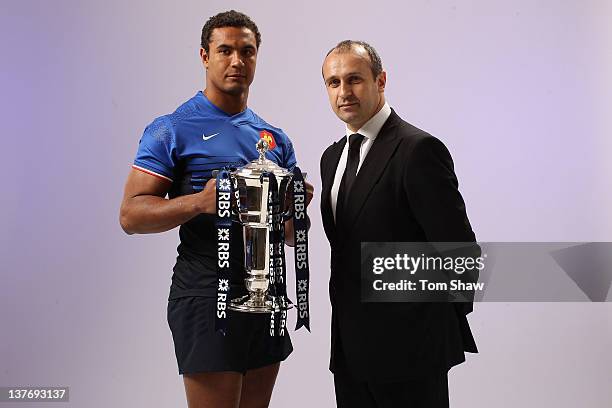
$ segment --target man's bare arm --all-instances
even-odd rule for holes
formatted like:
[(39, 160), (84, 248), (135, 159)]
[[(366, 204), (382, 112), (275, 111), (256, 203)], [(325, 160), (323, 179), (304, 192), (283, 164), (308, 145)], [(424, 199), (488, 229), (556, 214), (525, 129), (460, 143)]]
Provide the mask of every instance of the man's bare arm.
[(132, 168), (125, 186), (124, 195), (120, 211), (120, 224), (124, 231), (129, 234), (140, 233), (138, 234), (153, 233), (168, 231), (202, 213), (214, 214), (216, 210), (216, 180), (212, 178), (201, 192), (169, 199), (164, 198), (171, 187), (171, 182)]

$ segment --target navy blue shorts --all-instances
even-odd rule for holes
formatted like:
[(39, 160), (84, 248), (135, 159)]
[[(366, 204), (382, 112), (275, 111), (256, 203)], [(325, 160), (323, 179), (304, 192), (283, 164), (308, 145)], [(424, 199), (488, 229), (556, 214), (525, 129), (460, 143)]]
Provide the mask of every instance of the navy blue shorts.
[(284, 331), (286, 335), (273, 337), (269, 335), (270, 315), (229, 311), (228, 318), (228, 330), (225, 336), (215, 331), (216, 299), (203, 297), (185, 297), (169, 301), (167, 312), (168, 323), (172, 332), (178, 366), (179, 374), (188, 374), (202, 372), (213, 372), (232, 371), (245, 374), (247, 370), (263, 367), (285, 360), (293, 350), (288, 330)]

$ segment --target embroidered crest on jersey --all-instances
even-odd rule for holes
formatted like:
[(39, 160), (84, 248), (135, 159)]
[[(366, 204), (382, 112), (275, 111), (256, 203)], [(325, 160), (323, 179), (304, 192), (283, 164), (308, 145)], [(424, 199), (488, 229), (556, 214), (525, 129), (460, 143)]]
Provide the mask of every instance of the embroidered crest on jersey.
[(260, 138), (265, 140), (267, 141), (269, 146), (269, 150), (273, 150), (276, 146), (276, 143), (272, 133), (266, 130), (262, 130), (260, 133)]

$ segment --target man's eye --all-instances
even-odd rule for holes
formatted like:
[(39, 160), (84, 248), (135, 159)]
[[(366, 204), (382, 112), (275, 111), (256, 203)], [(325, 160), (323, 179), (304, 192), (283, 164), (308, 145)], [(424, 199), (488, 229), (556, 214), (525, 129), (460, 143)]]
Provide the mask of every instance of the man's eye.
[(350, 80), (351, 83), (357, 83), (361, 82), (361, 78), (359, 77), (352, 77)]
[(243, 51), (243, 54), (248, 57), (255, 55), (254, 54), (254, 50), (252, 49), (247, 49)]
[(337, 87), (339, 85), (339, 81), (335, 80), (333, 80), (328, 83), (328, 85), (331, 87)]
[(224, 55), (230, 55), (230, 50), (228, 49), (222, 49), (218, 51)]

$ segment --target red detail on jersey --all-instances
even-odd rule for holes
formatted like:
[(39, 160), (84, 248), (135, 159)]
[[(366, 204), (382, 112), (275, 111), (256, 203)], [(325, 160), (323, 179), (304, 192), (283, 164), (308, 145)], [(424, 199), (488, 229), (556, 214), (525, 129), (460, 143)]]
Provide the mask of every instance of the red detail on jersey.
[(267, 141), (269, 146), (269, 150), (273, 150), (276, 146), (276, 142), (273, 136), (270, 132), (266, 130), (262, 130), (260, 133), (260, 138), (265, 140)]

